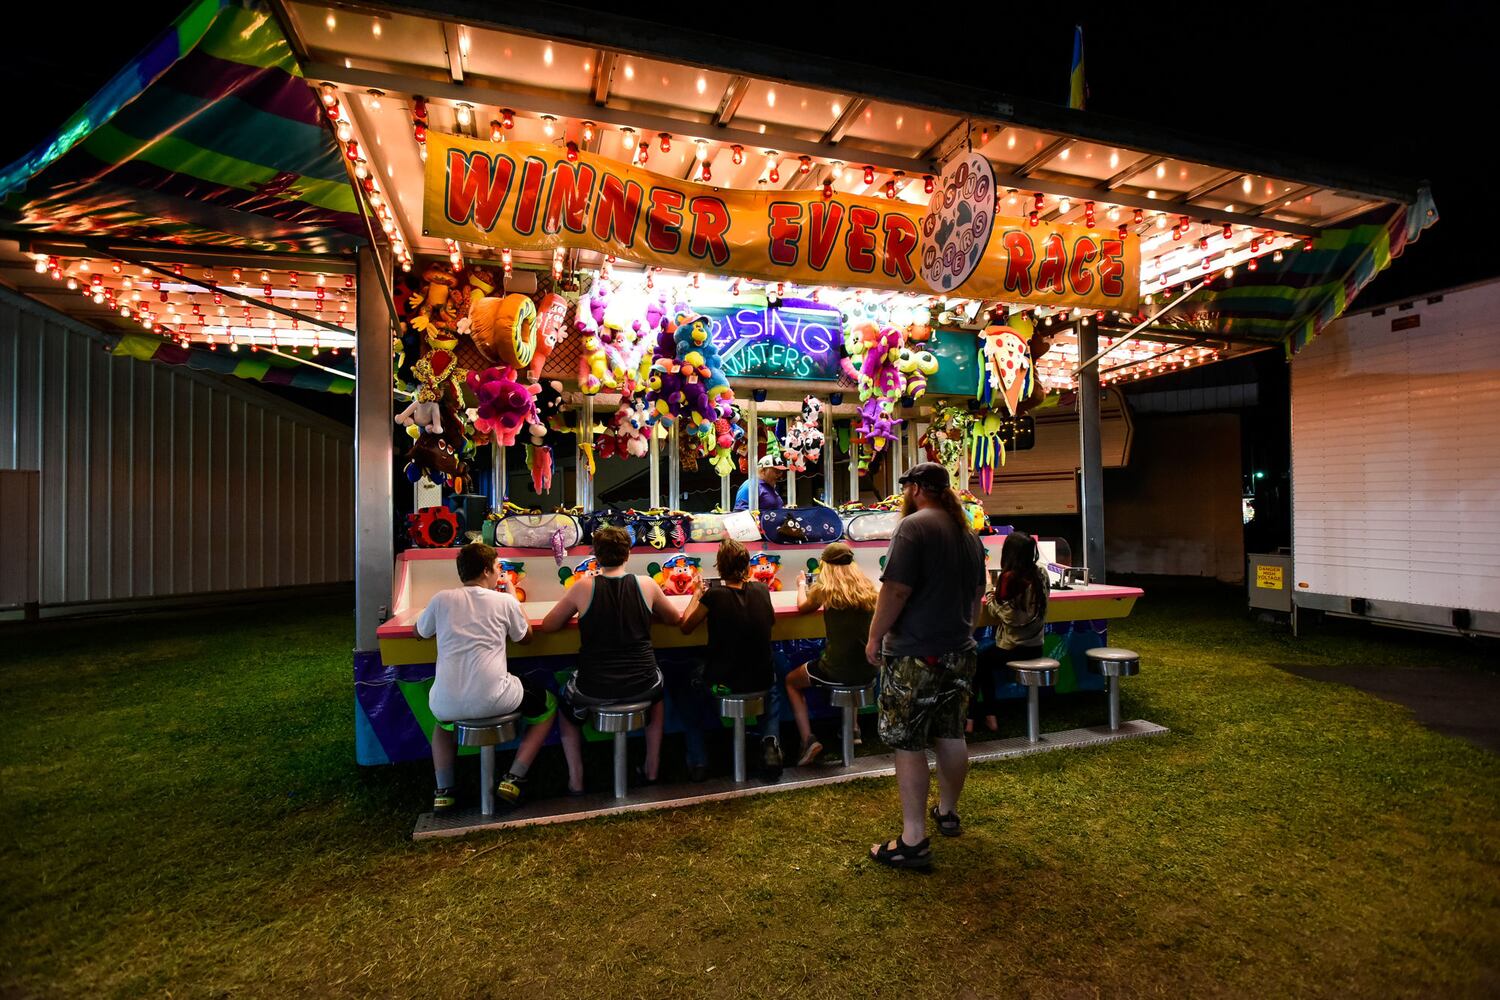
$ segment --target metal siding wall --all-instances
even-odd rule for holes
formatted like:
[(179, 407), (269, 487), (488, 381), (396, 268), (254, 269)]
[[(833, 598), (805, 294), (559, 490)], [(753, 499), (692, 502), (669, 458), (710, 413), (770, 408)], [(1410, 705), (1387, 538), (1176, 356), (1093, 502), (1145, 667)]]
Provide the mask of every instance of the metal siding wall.
[(346, 581), (353, 576), (353, 431), (261, 392), (190, 371), (114, 357), (89, 332), (61, 315), (0, 289), (0, 415), (8, 424), (0, 434), (0, 467), (41, 470), (42, 605), (146, 598)]

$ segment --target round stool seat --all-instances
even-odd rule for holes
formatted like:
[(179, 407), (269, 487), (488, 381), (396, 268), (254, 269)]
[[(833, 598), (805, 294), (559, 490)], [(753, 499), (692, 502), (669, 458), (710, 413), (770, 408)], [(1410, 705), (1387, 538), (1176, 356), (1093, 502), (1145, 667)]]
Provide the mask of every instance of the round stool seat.
[(759, 691), (716, 696), (721, 717), (736, 719), (741, 719), (761, 713), (764, 709), (764, 701), (769, 691)]
[(634, 702), (632, 703), (615, 703), (597, 706), (591, 709), (594, 728), (601, 733), (621, 733), (645, 727), (647, 714), (651, 707), (651, 702)]
[(818, 686), (826, 688), (829, 692), (829, 701), (834, 707), (856, 709), (867, 707), (875, 704), (875, 687), (873, 683), (862, 685), (842, 685), (824, 684), (820, 682)]
[(1058, 661), (1052, 658), (1040, 657), (1033, 659), (1014, 661), (1007, 665), (1015, 674), (1015, 682), (1028, 687), (1043, 687), (1055, 684), (1060, 666)]
[(516, 726), (522, 714), (518, 711), (498, 716), (467, 720), (459, 720), (454, 722), (456, 742), (462, 746), (494, 746), (513, 740), (516, 735)]
[(1085, 654), (1090, 672), (1103, 676), (1112, 677), (1131, 676), (1139, 674), (1140, 655), (1128, 649), (1109, 647), (1102, 647), (1088, 650)]

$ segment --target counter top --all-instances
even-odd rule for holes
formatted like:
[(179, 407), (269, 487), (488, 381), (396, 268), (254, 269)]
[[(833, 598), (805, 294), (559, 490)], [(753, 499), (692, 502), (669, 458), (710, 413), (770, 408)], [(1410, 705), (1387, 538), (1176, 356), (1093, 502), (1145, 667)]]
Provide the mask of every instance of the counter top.
[[(1047, 618), (1049, 622), (1118, 618), (1127, 616), (1143, 592), (1140, 588), (1094, 584), (1051, 592)], [(399, 611), (376, 630), (385, 664), (432, 663), (436, 654), (436, 639), (418, 637), (414, 625), (421, 608)], [(771, 594), (777, 618), (773, 639), (821, 638), (824, 634), (821, 611), (803, 615), (796, 612), (796, 591), (781, 591)], [(535, 633), (531, 642), (515, 650), (516, 657), (577, 653), (577, 618), (562, 630), (547, 634)], [(706, 625), (685, 636), (676, 626), (652, 625), (653, 644), (658, 648), (668, 648), (705, 645), (708, 639)], [(526, 601), (522, 606), (534, 629), (554, 605), (553, 601)], [(690, 598), (678, 596), (668, 598), (680, 609), (685, 608)]]

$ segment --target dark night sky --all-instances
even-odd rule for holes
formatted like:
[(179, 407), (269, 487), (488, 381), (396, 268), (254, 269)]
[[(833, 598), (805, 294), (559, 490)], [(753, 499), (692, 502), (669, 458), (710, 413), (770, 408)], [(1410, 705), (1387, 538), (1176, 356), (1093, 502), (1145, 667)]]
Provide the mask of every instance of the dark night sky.
[[(1496, 142), (1493, 28), (1464, 4), (1431, 2), (1398, 7), (1421, 14), (1398, 18), (1377, 14), (1382, 5), (1337, 3), (1062, 6), (981, 4), (960, 17), (952, 5), (932, 5), (933, 14), (882, 15), (880, 3), (821, 4), (800, 8), (698, 2), (631, 4), (641, 18), (689, 24), (738, 38), (948, 79), (1022, 97), (1065, 103), (1072, 24), (1085, 25), (1090, 109), (1151, 124), (1167, 124), (1245, 145), (1381, 175), (1431, 180), (1441, 220), (1360, 298), (1370, 304), (1500, 274), (1500, 258), (1488, 228), (1490, 160), (1482, 147)], [(27, 97), (14, 106), (0, 146), (5, 163), (37, 143), (185, 6), (148, 0), (90, 12), (88, 29), (60, 37), (45, 5), (27, 5), (9, 17), (11, 38), (55, 39), (54, 43), (9, 46), (0, 73), (8, 92)], [(620, 9), (622, 4), (585, 2), (579, 8)], [(750, 11), (750, 17), (730, 19), (726, 11)]]

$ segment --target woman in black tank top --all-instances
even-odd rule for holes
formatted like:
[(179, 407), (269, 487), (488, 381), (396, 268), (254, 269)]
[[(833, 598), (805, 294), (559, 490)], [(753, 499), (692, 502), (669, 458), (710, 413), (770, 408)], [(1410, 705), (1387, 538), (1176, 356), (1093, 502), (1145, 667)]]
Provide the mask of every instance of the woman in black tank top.
[(653, 579), (628, 573), (624, 567), (630, 553), (630, 538), (621, 528), (606, 527), (593, 532), (594, 554), (602, 570), (599, 575), (575, 583), (546, 615), (538, 631), (557, 632), (578, 615), (580, 648), (576, 672), (560, 693), (559, 730), (568, 767), (570, 792), (583, 792), (581, 729), (592, 707), (613, 702), (652, 701), (646, 732), (646, 763), (639, 776), (648, 784), (657, 780), (664, 719), (661, 675), (655, 659), (650, 630), (653, 620), (668, 625), (679, 625), (681, 615)]

